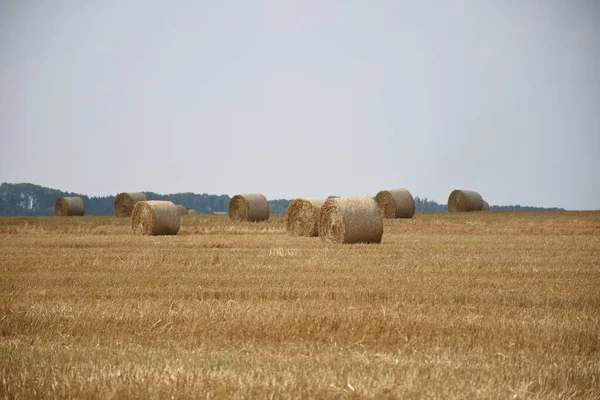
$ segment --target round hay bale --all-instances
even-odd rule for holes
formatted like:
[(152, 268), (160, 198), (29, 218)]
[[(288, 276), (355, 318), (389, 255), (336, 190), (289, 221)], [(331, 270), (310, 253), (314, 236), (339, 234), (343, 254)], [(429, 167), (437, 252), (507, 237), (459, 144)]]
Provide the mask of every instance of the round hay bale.
[(180, 228), (180, 216), (178, 208), (171, 201), (140, 201), (135, 204), (133, 209), (131, 221), (132, 227), (135, 234), (144, 235), (176, 235)]
[(323, 241), (333, 243), (380, 243), (383, 235), (383, 219), (378, 205), (372, 197), (362, 196), (358, 197), (332, 198), (326, 201), (323, 206), (319, 218), (319, 235)]
[(193, 209), (189, 209), (187, 213), (187, 215), (198, 215), (198, 212), (197, 211)]
[(240, 194), (231, 198), (228, 208), (228, 214), (231, 219), (237, 221), (255, 222), (268, 220), (270, 211), (269, 203), (263, 194)]
[(489, 211), (489, 205), (487, 201), (483, 200), (483, 206), (481, 211)]
[(176, 205), (178, 211), (181, 217), (182, 216), (187, 216), (188, 214), (188, 207), (187, 207), (183, 205), (178, 205), (180, 204)]
[(381, 191), (376, 195), (375, 200), (381, 210), (383, 218), (412, 218), (415, 213), (415, 202), (413, 197), (409, 191), (405, 189), (398, 189), (396, 190), (385, 190)]
[(83, 199), (79, 197), (61, 197), (56, 200), (54, 210), (55, 212), (55, 216), (84, 216), (85, 210)]
[(292, 201), (288, 207), (286, 214), (286, 226), (288, 233), (292, 235), (313, 237), (318, 236), (318, 228), (320, 211), (326, 200), (312, 199), (304, 199), (300, 198)]
[(463, 190), (454, 190), (450, 195), (448, 201), (448, 212), (460, 212), (481, 211), (483, 207), (483, 200), (481, 196), (475, 191)]
[(143, 193), (128, 193), (121, 193), (115, 198), (114, 205), (114, 213), (116, 217), (130, 217), (132, 214), (133, 208), (136, 203), (140, 201), (147, 201), (147, 196)]

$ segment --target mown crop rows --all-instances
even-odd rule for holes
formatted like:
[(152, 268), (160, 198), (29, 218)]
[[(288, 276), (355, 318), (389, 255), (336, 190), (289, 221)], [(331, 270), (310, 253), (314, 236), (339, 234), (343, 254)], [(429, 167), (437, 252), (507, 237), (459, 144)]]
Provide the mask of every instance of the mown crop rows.
[(266, 223), (233, 223), (225, 216), (184, 216), (178, 237), (134, 237), (127, 219), (105, 217), (49, 218), (0, 218), (0, 397), (191, 397), (294, 397), (503, 398), (600, 398), (600, 212), (530, 213), (493, 213), (417, 214), (410, 220), (385, 220), (383, 244), (329, 245), (317, 238), (288, 237), (282, 217), (273, 217)]

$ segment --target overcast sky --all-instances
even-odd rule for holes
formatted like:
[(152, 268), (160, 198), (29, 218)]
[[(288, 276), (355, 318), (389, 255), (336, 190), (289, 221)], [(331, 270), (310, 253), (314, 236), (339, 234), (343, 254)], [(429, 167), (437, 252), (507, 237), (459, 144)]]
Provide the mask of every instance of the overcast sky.
[(476, 0), (414, 1), (146, 1), (50, 1), (0, 0), (0, 182), (27, 182), (90, 195), (109, 195), (124, 191), (185, 192), (228, 194), (260, 192), (271, 198), (374, 195), (381, 189), (407, 188), (412, 194), (444, 203), (455, 188), (477, 190), (489, 203), (563, 207), (571, 209), (600, 209), (600, 5), (597, 1), (529, 0), (485, 1)]

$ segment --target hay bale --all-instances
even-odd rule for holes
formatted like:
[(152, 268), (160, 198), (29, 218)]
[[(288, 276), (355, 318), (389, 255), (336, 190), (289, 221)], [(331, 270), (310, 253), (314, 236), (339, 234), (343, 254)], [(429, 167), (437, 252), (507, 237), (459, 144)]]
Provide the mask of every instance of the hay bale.
[(147, 201), (147, 196), (143, 193), (126, 193), (121, 193), (115, 198), (114, 205), (114, 213), (116, 217), (130, 217), (132, 214), (133, 208), (136, 203), (140, 201)]
[(54, 210), (55, 212), (55, 216), (84, 216), (85, 210), (83, 199), (79, 197), (61, 197), (56, 200)]
[(483, 206), (481, 211), (489, 211), (489, 205), (487, 201), (483, 200)]
[(475, 191), (463, 190), (454, 190), (450, 195), (448, 201), (448, 212), (460, 212), (481, 211), (483, 207), (483, 200), (481, 196)]
[(300, 198), (292, 201), (288, 207), (286, 214), (286, 227), (289, 234), (299, 236), (306, 236), (311, 237), (318, 236), (318, 225), (320, 212), (325, 200), (313, 199), (304, 199)]
[(381, 191), (376, 195), (375, 199), (382, 213), (383, 218), (412, 218), (415, 213), (415, 202), (413, 197), (409, 191), (405, 189), (397, 189), (395, 190), (385, 190)]
[(141, 201), (135, 204), (132, 214), (131, 222), (134, 233), (141, 235), (176, 235), (180, 228), (180, 214), (176, 205), (169, 201)]
[(357, 197), (333, 198), (326, 201), (323, 206), (319, 218), (319, 235), (324, 241), (332, 243), (380, 243), (383, 235), (383, 219), (379, 208), (375, 200), (370, 197), (365, 196)]
[(196, 210), (192, 209), (188, 209), (187, 215), (198, 215), (198, 212)]
[(188, 214), (188, 207), (187, 207), (183, 205), (178, 205), (180, 204), (176, 205), (178, 211), (181, 217), (182, 216), (187, 216)]
[(242, 221), (255, 222), (268, 220), (270, 211), (270, 207), (266, 198), (261, 194), (244, 194), (240, 195), (236, 195), (230, 199), (228, 210), (228, 214), (231, 219), (237, 221)]

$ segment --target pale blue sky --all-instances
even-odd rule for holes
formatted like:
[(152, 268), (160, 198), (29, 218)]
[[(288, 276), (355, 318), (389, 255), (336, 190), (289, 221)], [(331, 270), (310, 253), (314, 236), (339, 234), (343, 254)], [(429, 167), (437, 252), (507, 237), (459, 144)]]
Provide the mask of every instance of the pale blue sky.
[(594, 1), (325, 1), (15, 1), (0, 0), (0, 182), (28, 182), (91, 195), (107, 195), (125, 191), (184, 192), (228, 194), (259, 192), (271, 198), (375, 195), (379, 190), (405, 187), (415, 195), (445, 203), (453, 188), (478, 190), (491, 204), (515, 204), (587, 209), (600, 209), (600, 3)]

